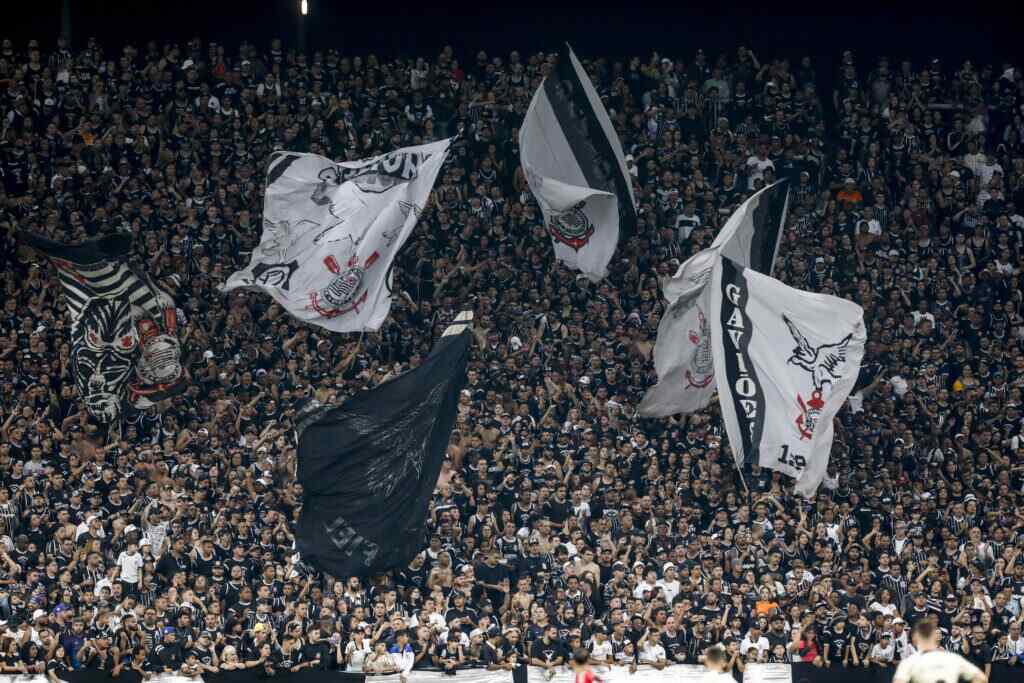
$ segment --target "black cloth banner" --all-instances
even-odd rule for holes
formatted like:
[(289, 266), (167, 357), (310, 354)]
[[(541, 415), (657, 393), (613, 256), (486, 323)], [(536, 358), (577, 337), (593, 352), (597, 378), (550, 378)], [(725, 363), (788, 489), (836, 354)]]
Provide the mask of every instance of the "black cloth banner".
[(340, 406), (322, 410), (310, 420), (299, 419), (298, 456), (298, 478), (304, 490), (302, 511), (295, 540), (303, 562), (336, 577), (371, 574), (406, 565), (424, 543), (428, 505), (438, 479), (456, 415), (460, 391), (464, 387), (471, 335), (465, 323), (459, 323), (457, 333), (450, 327), (421, 366), (375, 388), (353, 397)]

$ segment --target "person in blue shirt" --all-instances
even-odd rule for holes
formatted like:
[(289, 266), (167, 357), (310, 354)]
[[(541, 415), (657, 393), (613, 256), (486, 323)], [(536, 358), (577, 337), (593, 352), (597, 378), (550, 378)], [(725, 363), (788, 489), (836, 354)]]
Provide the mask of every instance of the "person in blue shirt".
[(399, 670), (401, 676), (404, 680), (413, 667), (415, 660), (415, 655), (410, 640), (409, 634), (407, 630), (397, 632), (395, 641), (388, 650), (393, 660), (394, 664)]

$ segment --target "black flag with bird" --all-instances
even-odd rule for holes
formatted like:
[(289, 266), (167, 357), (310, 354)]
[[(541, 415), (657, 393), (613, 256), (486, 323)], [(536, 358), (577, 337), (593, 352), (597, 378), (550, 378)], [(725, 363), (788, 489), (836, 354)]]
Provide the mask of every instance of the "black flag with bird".
[(461, 312), (420, 366), (336, 406), (324, 407), (311, 400), (299, 407), (296, 423), (298, 450), (298, 479), (303, 487), (303, 503), (296, 536), (296, 545), (304, 563), (334, 576), (367, 575), (406, 565), (424, 543), (428, 506), (441, 470), (457, 412), (459, 396), (464, 386), (471, 339), (472, 312)]

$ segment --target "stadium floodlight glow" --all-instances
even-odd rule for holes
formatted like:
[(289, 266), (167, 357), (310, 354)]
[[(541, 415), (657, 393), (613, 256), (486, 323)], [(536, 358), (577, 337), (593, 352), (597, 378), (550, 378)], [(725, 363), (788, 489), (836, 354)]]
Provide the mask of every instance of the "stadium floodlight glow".
[(308, 0), (300, 0), (300, 12), (302, 16), (308, 15)]

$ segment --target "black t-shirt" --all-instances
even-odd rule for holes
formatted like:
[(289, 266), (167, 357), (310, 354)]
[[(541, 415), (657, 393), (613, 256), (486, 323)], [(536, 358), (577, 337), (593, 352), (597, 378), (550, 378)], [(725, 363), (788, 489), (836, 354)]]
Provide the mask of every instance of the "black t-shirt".
[(829, 659), (835, 662), (841, 662), (847, 648), (850, 642), (850, 633), (844, 630), (842, 634), (835, 631), (830, 631), (826, 633), (825, 640), (829, 647)]
[(564, 660), (568, 657), (567, 649), (564, 643), (559, 639), (547, 642), (542, 638), (535, 641), (531, 649), (531, 657), (546, 662), (553, 662), (560, 658)]

